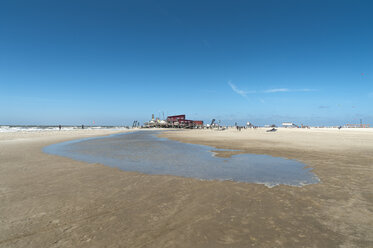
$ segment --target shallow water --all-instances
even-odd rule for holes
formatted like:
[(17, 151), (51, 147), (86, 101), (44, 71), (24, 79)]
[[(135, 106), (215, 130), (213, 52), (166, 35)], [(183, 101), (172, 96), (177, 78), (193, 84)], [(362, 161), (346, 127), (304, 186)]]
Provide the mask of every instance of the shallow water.
[(48, 146), (44, 148), (44, 152), (51, 154), (63, 156), (82, 161), (93, 163), (99, 163), (110, 166), (119, 168), (126, 171), (134, 171), (149, 174), (174, 175), (179, 176), (210, 180), (230, 180), (242, 182), (248, 182), (264, 184), (270, 187), (281, 184), (297, 186), (318, 183), (319, 181), (316, 175), (311, 172), (309, 168), (304, 168), (306, 165), (297, 161), (265, 155), (247, 154), (243, 154), (235, 155), (230, 158), (225, 158), (215, 157), (211, 151), (218, 150), (212, 147), (200, 145), (188, 144), (156, 137), (157, 131), (140, 131), (130, 133), (115, 135), (99, 138), (91, 138), (60, 143)]

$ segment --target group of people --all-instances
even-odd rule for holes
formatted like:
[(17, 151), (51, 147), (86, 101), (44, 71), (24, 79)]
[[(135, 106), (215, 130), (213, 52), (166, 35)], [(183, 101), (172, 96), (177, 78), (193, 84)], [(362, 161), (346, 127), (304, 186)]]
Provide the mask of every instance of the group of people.
[[(59, 130), (63, 129), (62, 128), (61, 124), (60, 126), (59, 124)], [(84, 125), (81, 125), (81, 128), (84, 129)]]

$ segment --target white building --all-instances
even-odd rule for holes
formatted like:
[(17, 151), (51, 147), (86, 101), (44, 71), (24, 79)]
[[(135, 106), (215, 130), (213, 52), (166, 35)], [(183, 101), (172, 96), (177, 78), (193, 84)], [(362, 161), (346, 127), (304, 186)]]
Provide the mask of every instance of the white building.
[(288, 128), (292, 128), (299, 127), (295, 124), (290, 122), (286, 122), (282, 123), (282, 126)]

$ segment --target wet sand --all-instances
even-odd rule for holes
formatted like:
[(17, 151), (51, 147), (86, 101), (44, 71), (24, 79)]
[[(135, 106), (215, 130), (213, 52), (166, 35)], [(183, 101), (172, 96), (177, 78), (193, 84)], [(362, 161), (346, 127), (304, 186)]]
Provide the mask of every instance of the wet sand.
[[(63, 132), (0, 134), (0, 247), (373, 247), (373, 132), (344, 130), (280, 130), (275, 133), (266, 133), (263, 129), (241, 131), (231, 130), (226, 131), (194, 130), (166, 133), (161, 136), (185, 142), (209, 145), (225, 149), (235, 149), (245, 152), (280, 156), (298, 160), (309, 165), (322, 181), (318, 184), (303, 187), (279, 186), (270, 189), (263, 185), (225, 181), (207, 181), (171, 176), (148, 175), (124, 171), (106, 166), (75, 161), (70, 159), (42, 153), (41, 149), (47, 145), (68, 140), (113, 133), (102, 130), (86, 130)], [(221, 152), (220, 156), (228, 156), (232, 154)]]

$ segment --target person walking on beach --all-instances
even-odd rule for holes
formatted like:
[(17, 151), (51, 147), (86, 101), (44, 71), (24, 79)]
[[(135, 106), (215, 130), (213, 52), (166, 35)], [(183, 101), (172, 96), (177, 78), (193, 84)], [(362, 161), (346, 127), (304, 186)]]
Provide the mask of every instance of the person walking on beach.
[(60, 131), (62, 127), (60, 126), (62, 125), (59, 125), (59, 129)]
[(84, 125), (80, 126), (83, 128), (81, 129), (84, 129)]

